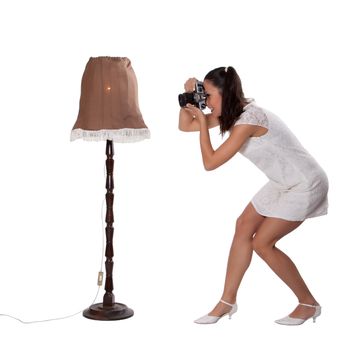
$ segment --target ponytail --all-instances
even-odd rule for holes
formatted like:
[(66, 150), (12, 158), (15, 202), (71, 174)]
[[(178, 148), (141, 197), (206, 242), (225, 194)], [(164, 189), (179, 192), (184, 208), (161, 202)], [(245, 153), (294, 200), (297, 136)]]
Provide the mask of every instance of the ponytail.
[(217, 68), (211, 71), (205, 76), (205, 80), (210, 80), (220, 91), (222, 95), (222, 112), (220, 118), (219, 116), (220, 131), (223, 136), (235, 123), (239, 118), (247, 101), (243, 93), (241, 81), (236, 71), (233, 67), (229, 66), (230, 67), (223, 67)]

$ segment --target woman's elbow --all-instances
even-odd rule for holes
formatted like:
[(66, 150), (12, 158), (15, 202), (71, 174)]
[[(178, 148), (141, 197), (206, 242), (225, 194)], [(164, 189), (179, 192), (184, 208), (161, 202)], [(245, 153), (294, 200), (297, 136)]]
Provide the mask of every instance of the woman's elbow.
[(178, 125), (178, 129), (181, 131), (185, 132), (189, 131), (189, 129), (188, 125), (187, 125), (184, 123), (183, 123), (180, 121)]
[(210, 171), (215, 170), (218, 166), (216, 164), (208, 162), (205, 162), (204, 165), (204, 167), (206, 171)]

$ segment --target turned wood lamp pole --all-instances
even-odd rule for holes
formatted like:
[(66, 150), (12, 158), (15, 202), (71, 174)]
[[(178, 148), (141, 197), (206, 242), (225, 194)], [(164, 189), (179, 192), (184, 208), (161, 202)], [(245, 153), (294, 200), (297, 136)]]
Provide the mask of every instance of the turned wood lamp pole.
[(113, 258), (114, 254), (113, 247), (113, 239), (114, 229), (113, 225), (114, 221), (113, 205), (114, 199), (114, 183), (113, 176), (114, 162), (113, 158), (114, 152), (113, 142), (110, 140), (106, 140), (106, 169), (107, 171), (106, 186), (107, 191), (105, 196), (106, 200), (106, 226), (105, 230), (106, 236), (106, 249), (105, 254), (106, 258), (105, 265), (106, 269), (105, 292), (103, 299), (103, 303), (94, 304), (84, 311), (83, 315), (87, 318), (98, 320), (119, 320), (128, 318), (133, 316), (134, 312), (124, 304), (118, 303), (115, 302), (115, 297), (113, 293), (114, 286), (113, 285), (113, 264), (114, 266)]
[(137, 80), (130, 61), (127, 57), (116, 57), (102, 56), (100, 57), (91, 57), (86, 65), (81, 84), (81, 93), (78, 117), (71, 133), (71, 140), (82, 139), (89, 141), (106, 141), (106, 168), (107, 172), (106, 185), (106, 225), (105, 232), (106, 236), (105, 265), (106, 269), (105, 292), (102, 303), (93, 304), (82, 313), (84, 317), (96, 320), (121, 320), (133, 316), (134, 312), (124, 304), (115, 302), (115, 297), (113, 293), (113, 259), (114, 253), (113, 249), (114, 219), (113, 209), (114, 195), (114, 187), (113, 174), (114, 162), (113, 157), (114, 153), (113, 142), (126, 143), (135, 142), (150, 138), (150, 133), (142, 117), (138, 103)]

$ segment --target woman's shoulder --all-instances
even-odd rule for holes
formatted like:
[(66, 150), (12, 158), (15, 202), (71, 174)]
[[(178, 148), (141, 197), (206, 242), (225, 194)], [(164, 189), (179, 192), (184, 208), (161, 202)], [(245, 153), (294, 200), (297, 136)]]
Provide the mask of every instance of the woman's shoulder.
[(247, 104), (243, 109), (243, 111), (239, 118), (235, 124), (236, 125), (244, 124), (248, 124), (262, 126), (266, 128), (268, 128), (268, 123), (269, 125), (267, 114), (264, 109), (259, 106), (256, 104), (254, 99), (249, 99)]

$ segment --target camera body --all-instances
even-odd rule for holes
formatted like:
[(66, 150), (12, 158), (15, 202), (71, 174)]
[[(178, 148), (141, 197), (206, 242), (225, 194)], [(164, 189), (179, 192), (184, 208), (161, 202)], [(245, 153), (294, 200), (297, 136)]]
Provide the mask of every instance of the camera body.
[(195, 90), (192, 92), (186, 92), (178, 95), (178, 97), (179, 103), (181, 107), (185, 107), (187, 103), (194, 105), (198, 108), (202, 110), (206, 108), (206, 101), (207, 95), (204, 88), (203, 82), (199, 81), (197, 81), (195, 85)]

